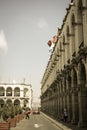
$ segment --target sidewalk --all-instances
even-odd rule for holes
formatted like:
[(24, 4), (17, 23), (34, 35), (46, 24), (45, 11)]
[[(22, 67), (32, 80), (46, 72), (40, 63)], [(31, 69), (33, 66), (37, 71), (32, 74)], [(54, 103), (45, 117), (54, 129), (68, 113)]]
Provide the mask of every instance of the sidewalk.
[(48, 116), (43, 113), (41, 114), (53, 123), (62, 130), (73, 130), (67, 126), (66, 126), (60, 122), (55, 120)]
[(73, 125), (70, 123), (65, 123), (59, 120), (60, 121), (55, 120), (48, 116), (43, 113), (42, 112), (43, 115), (55, 124), (62, 130), (87, 130), (87, 128), (79, 128), (78, 126), (74, 125)]
[(28, 124), (29, 124), (29, 120), (26, 120), (25, 118), (22, 120), (18, 123), (17, 123), (16, 127), (11, 127), (10, 130), (25, 130), (29, 129)]

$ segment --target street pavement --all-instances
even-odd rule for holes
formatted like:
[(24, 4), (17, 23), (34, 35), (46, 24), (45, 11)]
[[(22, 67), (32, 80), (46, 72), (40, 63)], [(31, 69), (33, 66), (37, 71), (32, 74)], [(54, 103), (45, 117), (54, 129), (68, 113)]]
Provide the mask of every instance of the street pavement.
[[(78, 128), (77, 126), (73, 125), (69, 124), (71, 123), (66, 123), (59, 121), (57, 121), (48, 116), (41, 112), (41, 114), (40, 115), (46, 119), (46, 122), (48, 120), (52, 123), (50, 124), (54, 124), (56, 127), (55, 130), (56, 130), (56, 129), (59, 130), (87, 130), (87, 128)], [(9, 130), (31, 130), (32, 129), (32, 125), (33, 124), (29, 125), (29, 121), (32, 119), (25, 119), (25, 118), (22, 120), (18, 123), (17, 123), (16, 127), (13, 127)], [(42, 130), (42, 127), (39, 127), (44, 124), (43, 123), (43, 122), (39, 125), (37, 123), (33, 122), (35, 129)], [(30, 115), (30, 118), (36, 118), (36, 116), (39, 123), (39, 117), (36, 115)], [(53, 130), (55, 129), (52, 129), (52, 127), (51, 126), (50, 130)], [(50, 129), (45, 128), (45, 130), (47, 129), (48, 130)]]

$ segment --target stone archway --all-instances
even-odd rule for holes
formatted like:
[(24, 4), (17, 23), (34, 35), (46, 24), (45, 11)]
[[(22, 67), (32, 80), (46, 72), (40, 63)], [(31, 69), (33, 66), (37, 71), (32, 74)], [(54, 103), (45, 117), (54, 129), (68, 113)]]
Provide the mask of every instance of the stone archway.
[(14, 101), (14, 105), (20, 105), (20, 101), (17, 99), (15, 100)]
[(12, 104), (12, 100), (11, 99), (7, 99), (6, 103), (10, 106)]
[(87, 88), (85, 87), (86, 85), (86, 70), (85, 66), (84, 61), (81, 60), (78, 66), (78, 87), (79, 91), (78, 94), (79, 108), (79, 121), (78, 125), (79, 127), (83, 127), (87, 126), (87, 115), (86, 117), (87, 113)]
[(71, 28), (71, 33), (73, 36), (71, 38), (71, 44), (72, 42), (71, 46), (72, 50), (71, 51), (73, 55), (75, 52), (76, 45), (75, 42), (75, 14), (72, 14), (71, 17), (71, 26), (70, 30)]
[(72, 124), (78, 124), (79, 118), (79, 111), (78, 98), (78, 89), (77, 76), (77, 70), (76, 72), (75, 68), (73, 68), (72, 73)]
[(28, 101), (29, 103), (28, 99), (24, 99), (24, 107), (27, 107)]
[(67, 89), (66, 93), (67, 101), (67, 105), (68, 117), (68, 121), (71, 121), (72, 117), (72, 101), (71, 88), (71, 81), (72, 77), (71, 76), (71, 72), (67, 73), (66, 75), (67, 79), (66, 77)]
[(12, 88), (11, 87), (7, 87), (6, 92), (6, 96), (12, 96)]
[(15, 97), (19, 97), (20, 95), (20, 89), (21, 88), (17, 87), (14, 89), (14, 95)]
[(3, 99), (0, 99), (0, 107), (3, 107), (5, 103)]
[(28, 88), (24, 88), (24, 97), (28, 96), (29, 92), (28, 93)]
[(0, 87), (0, 96), (4, 96), (5, 95), (5, 91), (4, 87)]
[[(78, 66), (78, 84), (80, 84), (85, 85), (86, 83), (86, 71), (84, 63), (84, 61), (81, 61)], [(83, 87), (85, 87), (84, 85)]]

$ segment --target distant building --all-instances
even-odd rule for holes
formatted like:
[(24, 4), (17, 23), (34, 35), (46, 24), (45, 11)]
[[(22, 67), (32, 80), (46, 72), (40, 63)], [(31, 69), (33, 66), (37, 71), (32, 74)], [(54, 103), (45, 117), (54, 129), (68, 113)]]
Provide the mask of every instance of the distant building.
[(27, 84), (23, 83), (19, 84), (15, 83), (0, 83), (0, 104), (1, 108), (5, 103), (11, 104), (9, 103), (13, 103), (15, 105), (21, 105), (21, 107), (28, 107), (32, 109), (32, 102), (33, 98), (31, 97), (33, 97), (33, 93), (31, 84)]
[(32, 109), (36, 109), (41, 107), (41, 105), (39, 101), (37, 102), (33, 102), (33, 105)]

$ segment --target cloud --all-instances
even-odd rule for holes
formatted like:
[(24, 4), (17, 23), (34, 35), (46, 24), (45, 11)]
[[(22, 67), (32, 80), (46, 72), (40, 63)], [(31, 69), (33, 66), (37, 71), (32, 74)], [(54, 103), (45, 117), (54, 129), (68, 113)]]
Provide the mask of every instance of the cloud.
[(43, 29), (43, 30), (48, 29), (48, 24), (44, 18), (41, 18), (39, 19), (37, 24), (38, 28)]
[(2, 29), (0, 32), (0, 54), (6, 54), (8, 50), (7, 42), (5, 36), (4, 31)]

